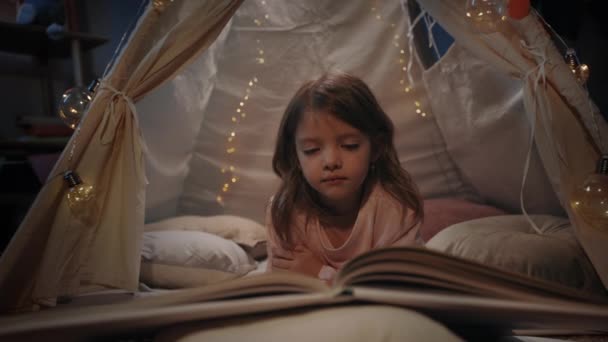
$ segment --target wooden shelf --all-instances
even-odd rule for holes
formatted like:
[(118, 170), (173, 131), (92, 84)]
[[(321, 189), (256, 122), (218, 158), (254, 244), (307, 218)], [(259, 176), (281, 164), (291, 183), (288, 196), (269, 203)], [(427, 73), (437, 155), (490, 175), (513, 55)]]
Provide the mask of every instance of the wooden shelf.
[(11, 157), (19, 157), (33, 154), (48, 153), (55, 153), (63, 151), (70, 137), (59, 137), (55, 138), (34, 138), (27, 140), (0, 140), (0, 156)]
[(71, 41), (75, 39), (80, 41), (81, 51), (86, 51), (106, 43), (108, 39), (95, 35), (79, 32), (66, 32), (61, 40), (53, 40), (48, 37), (46, 31), (46, 27), (35, 25), (27, 25), (5, 22), (0, 22), (0, 50), (12, 53), (25, 54), (37, 56), (44, 58), (66, 58), (71, 56)]

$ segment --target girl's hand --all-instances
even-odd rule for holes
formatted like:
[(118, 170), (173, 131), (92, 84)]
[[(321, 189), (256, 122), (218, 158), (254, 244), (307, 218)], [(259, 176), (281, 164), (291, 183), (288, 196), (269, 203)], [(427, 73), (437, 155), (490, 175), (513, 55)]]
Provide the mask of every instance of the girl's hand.
[(285, 250), (277, 248), (272, 248), (273, 258), (271, 261), (272, 269), (287, 270), (305, 274), (317, 277), (320, 270), (324, 263), (310, 251), (302, 246), (297, 246), (292, 250)]

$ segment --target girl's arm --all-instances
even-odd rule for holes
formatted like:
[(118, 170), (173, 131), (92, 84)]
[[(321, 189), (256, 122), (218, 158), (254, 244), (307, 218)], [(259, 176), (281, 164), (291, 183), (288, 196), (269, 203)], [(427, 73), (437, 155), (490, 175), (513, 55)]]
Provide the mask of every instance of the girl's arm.
[(309, 250), (299, 244), (292, 249), (286, 250), (276, 247), (272, 252), (272, 256), (269, 262), (271, 266), (272, 270), (285, 270), (297, 272), (316, 277), (318, 277), (321, 270), (324, 265), (322, 261)]
[(270, 211), (268, 208), (266, 217), (268, 264), (267, 271), (277, 271), (275, 270), (291, 271), (305, 274), (316, 277), (320, 277), (319, 273), (324, 265), (321, 259), (313, 254), (304, 244), (298, 241), (290, 248), (284, 248), (280, 242), (272, 224), (270, 216)]

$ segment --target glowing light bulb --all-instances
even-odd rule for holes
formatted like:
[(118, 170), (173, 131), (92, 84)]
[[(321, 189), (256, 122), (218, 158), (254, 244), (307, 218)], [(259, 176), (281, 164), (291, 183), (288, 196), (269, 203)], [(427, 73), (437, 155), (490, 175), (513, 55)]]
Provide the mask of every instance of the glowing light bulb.
[(571, 48), (568, 48), (564, 56), (565, 61), (580, 84), (585, 84), (589, 77), (590, 73), (589, 67), (585, 64), (580, 64), (580, 63), (575, 50)]
[(467, 20), (476, 32), (483, 33), (491, 33), (499, 31), (503, 22), (506, 20), (507, 6), (507, 0), (467, 0), (465, 7), (465, 15)]
[(579, 64), (575, 70), (575, 75), (577, 79), (577, 81), (581, 84), (585, 84), (589, 77), (590, 73), (589, 67), (585, 64)]
[(76, 87), (68, 89), (62, 96), (59, 105), (59, 115), (66, 125), (73, 129), (75, 129), (86, 112), (96, 90), (99, 84), (99, 80), (94, 80), (88, 88)]
[(166, 9), (174, 0), (154, 0), (153, 3), (154, 10), (158, 13), (163, 13)]
[(575, 190), (571, 196), (570, 203), (571, 207), (576, 215), (586, 223), (593, 228), (608, 232), (608, 155), (603, 155), (598, 162), (597, 172), (588, 176), (584, 183)]
[(67, 171), (64, 176), (69, 188), (66, 197), (70, 210), (75, 217), (86, 224), (91, 225), (93, 224), (97, 214), (97, 209), (95, 201), (95, 193), (94, 188), (91, 184), (84, 183), (75, 171)]

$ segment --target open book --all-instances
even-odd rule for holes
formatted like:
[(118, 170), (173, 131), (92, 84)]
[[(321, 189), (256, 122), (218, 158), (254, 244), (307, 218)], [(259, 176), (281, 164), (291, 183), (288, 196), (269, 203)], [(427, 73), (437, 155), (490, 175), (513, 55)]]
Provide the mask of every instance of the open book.
[(370, 251), (348, 262), (337, 274), (332, 285), (314, 278), (288, 272), (270, 273), (241, 278), (204, 287), (164, 292), (118, 304), (56, 309), (25, 315), (0, 319), (0, 336), (13, 336), (26, 332), (73, 329), (87, 334), (110, 330), (121, 331), (162, 326), (183, 322), (274, 312), (282, 310), (333, 305), (374, 303), (399, 306), (416, 310), (457, 329), (478, 328), (497, 330), (525, 330), (588, 333), (608, 333), (608, 297), (586, 294), (564, 286), (544, 281), (419, 247), (394, 247)]

